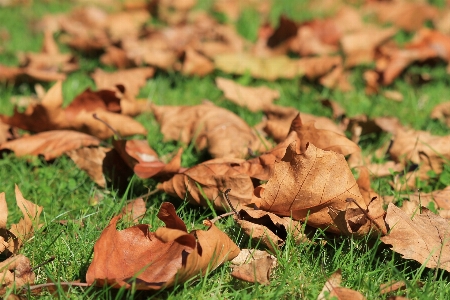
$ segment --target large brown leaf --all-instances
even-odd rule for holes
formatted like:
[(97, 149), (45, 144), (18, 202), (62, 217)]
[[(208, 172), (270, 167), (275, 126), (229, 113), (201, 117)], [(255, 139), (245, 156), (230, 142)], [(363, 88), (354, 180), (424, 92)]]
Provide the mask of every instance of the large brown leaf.
[(233, 113), (225, 109), (216, 106), (208, 102), (200, 105), (190, 106), (154, 106), (153, 111), (157, 120), (161, 127), (161, 131), (164, 135), (165, 141), (172, 140), (177, 140), (187, 144), (193, 139), (196, 145), (199, 149), (207, 148), (212, 157), (216, 158), (225, 157), (245, 157), (248, 153), (249, 148), (255, 151), (264, 151), (265, 149), (260, 139), (252, 129), (239, 117)]
[(385, 244), (391, 244), (394, 251), (402, 254), (403, 258), (410, 259), (414, 259), (429, 268), (440, 268), (450, 272), (450, 226), (448, 221), (424, 208), (421, 214), (416, 214), (412, 217), (391, 203), (390, 203), (387, 210), (386, 221), (390, 228), (389, 234), (381, 239)]
[[(62, 83), (60, 80), (49, 90), (40, 103), (28, 106), (25, 112), (21, 113), (16, 108), (12, 117), (0, 115), (1, 120), (6, 123), (20, 128), (34, 132), (38, 132), (61, 129), (69, 129), (87, 133), (102, 139), (110, 137), (113, 133), (110, 128), (93, 117), (94, 112), (100, 118), (118, 131), (123, 136), (138, 134), (145, 134), (146, 130), (141, 124), (130, 117), (109, 111), (120, 111), (119, 99), (115, 97), (114, 92), (105, 90), (97, 92), (90, 92), (89, 90), (78, 96), (70, 106), (65, 109), (62, 108), (63, 101), (62, 92)], [(95, 98), (94, 104), (92, 101)]]
[(178, 217), (172, 204), (167, 202), (162, 204), (158, 217), (165, 222), (166, 227), (160, 227), (154, 232), (149, 232), (149, 225), (141, 224), (119, 231), (115, 228), (120, 216), (114, 217), (105, 229), (94, 246), (94, 258), (86, 274), (87, 283), (103, 286), (105, 283), (116, 288), (123, 286), (130, 289), (134, 277), (137, 283), (132, 287), (141, 290), (156, 290), (174, 285), (185, 281), (215, 268), (227, 260), (232, 259), (239, 254), (239, 249), (225, 234), (212, 224), (208, 223), (209, 230), (198, 230), (188, 233), (182, 220)]
[[(306, 151), (300, 154), (296, 152), (296, 144), (292, 143), (287, 149), (282, 161), (276, 163), (274, 173), (265, 186), (258, 188), (255, 192), (257, 204), (261, 209), (285, 216), (291, 216), (297, 220), (307, 220), (308, 225), (327, 229), (334, 232), (339, 232), (328, 212), (328, 207), (336, 210), (359, 209), (356, 203), (363, 209), (367, 208), (359, 189), (343, 155), (330, 151), (325, 151), (317, 148), (311, 144), (307, 146)], [(350, 197), (355, 202), (347, 202)], [(359, 215), (363, 215), (362, 210)]]
[(12, 288), (19, 288), (25, 285), (32, 285), (35, 279), (35, 275), (33, 272), (29, 259), (20, 253), (19, 255), (11, 257), (1, 262), (0, 263), (0, 295), (3, 295), (7, 289)]
[(13, 151), (17, 156), (32, 155), (42, 155), (47, 160), (51, 160), (56, 158), (69, 151), (78, 149), (82, 147), (93, 146), (99, 145), (100, 140), (90, 135), (76, 131), (66, 130), (50, 130), (52, 131), (42, 132), (35, 135), (27, 136), (14, 140), (3, 143), (0, 145), (0, 149), (8, 149)]

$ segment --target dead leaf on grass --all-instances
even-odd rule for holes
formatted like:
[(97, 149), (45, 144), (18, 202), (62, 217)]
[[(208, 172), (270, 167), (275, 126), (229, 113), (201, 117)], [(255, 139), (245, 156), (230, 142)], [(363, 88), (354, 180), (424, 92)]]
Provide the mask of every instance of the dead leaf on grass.
[(219, 77), (216, 77), (216, 84), (224, 93), (224, 97), (239, 105), (247, 108), (251, 111), (255, 112), (263, 109), (266, 107), (271, 105), (274, 100), (280, 97), (279, 92), (264, 86), (258, 87), (248, 87), (240, 85), (235, 82), (234, 81)]
[(161, 207), (158, 216), (167, 226), (161, 227), (154, 232), (149, 231), (149, 225), (141, 224), (117, 232), (116, 225), (120, 216), (114, 217), (94, 245), (94, 258), (86, 274), (87, 283), (102, 286), (106, 284), (115, 288), (123, 287), (130, 288), (134, 280), (133, 288), (140, 290), (158, 290), (164, 287), (170, 287), (177, 283), (182, 283), (189, 279), (206, 273), (238, 255), (239, 249), (228, 237), (213, 224), (207, 222), (208, 230), (196, 230), (188, 234), (182, 220), (178, 217), (172, 204), (165, 202)]
[(439, 268), (450, 271), (450, 226), (448, 221), (433, 213), (427, 209), (423, 208), (421, 214), (416, 213), (413, 217), (403, 212), (401, 209), (390, 203), (387, 210), (386, 221), (390, 228), (389, 234), (381, 238), (381, 241), (386, 244), (392, 245), (392, 250), (401, 254), (404, 259), (413, 259), (429, 268)]
[(8, 258), (0, 263), (0, 295), (3, 295), (7, 289), (15, 287), (16, 289), (21, 287), (25, 285), (30, 285), (34, 284), (35, 276), (33, 272), (29, 259), (21, 254)]
[(342, 277), (340, 269), (331, 275), (325, 284), (317, 299), (320, 300), (330, 299), (335, 297), (338, 299), (347, 299), (362, 300), (366, 299), (360, 292), (347, 288), (341, 287)]
[(277, 259), (272, 255), (264, 251), (252, 249), (242, 249), (239, 254), (231, 262), (233, 269), (231, 276), (238, 279), (248, 282), (252, 283), (257, 282), (264, 285), (270, 284), (270, 276), (272, 269), (277, 266)]

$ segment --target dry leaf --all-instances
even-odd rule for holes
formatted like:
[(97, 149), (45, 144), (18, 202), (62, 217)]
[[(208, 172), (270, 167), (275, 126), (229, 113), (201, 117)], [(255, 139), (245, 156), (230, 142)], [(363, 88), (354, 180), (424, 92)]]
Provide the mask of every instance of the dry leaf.
[(262, 151), (265, 149), (260, 139), (252, 129), (239, 117), (233, 113), (225, 109), (216, 106), (211, 103), (206, 103), (201, 105), (191, 106), (153, 106), (153, 112), (161, 128), (165, 141), (172, 140), (177, 140), (187, 144), (193, 139), (198, 149), (202, 149), (207, 148), (212, 157), (216, 158), (225, 157), (229, 158), (238, 157), (245, 157), (248, 153), (248, 149), (255, 151)]
[(17, 289), (25, 285), (30, 285), (34, 284), (35, 276), (32, 270), (30, 262), (28, 258), (21, 254), (8, 258), (0, 263), (0, 295), (4, 294), (7, 289), (15, 287)]
[(126, 206), (122, 208), (123, 219), (127, 219), (132, 222), (137, 223), (143, 218), (146, 212), (146, 206), (144, 201), (142, 198), (138, 198), (127, 202)]
[[(325, 228), (334, 232), (339, 232), (332, 219), (328, 214), (328, 207), (337, 210), (359, 209), (356, 203), (365, 210), (366, 205), (352, 174), (343, 155), (330, 151), (326, 151), (316, 148), (313, 144), (308, 145), (305, 152), (298, 154), (296, 150), (296, 144), (292, 143), (287, 149), (282, 161), (275, 164), (274, 174), (265, 185), (255, 192), (257, 204), (261, 209), (285, 216), (291, 216), (297, 220), (307, 220), (307, 224), (319, 228)], [(358, 216), (363, 217), (363, 212), (359, 212)], [(347, 202), (350, 197), (355, 202)]]
[(325, 284), (317, 299), (319, 300), (330, 299), (334, 298), (341, 299), (363, 300), (366, 299), (360, 292), (347, 288), (341, 287), (342, 277), (340, 269), (333, 273), (330, 277)]
[(277, 259), (272, 255), (264, 251), (253, 249), (242, 249), (239, 254), (231, 262), (233, 269), (231, 276), (238, 279), (253, 283), (257, 282), (265, 285), (270, 283), (270, 276), (271, 270), (277, 266)]
[(413, 259), (429, 268), (439, 268), (450, 271), (450, 225), (446, 220), (428, 210), (423, 208), (421, 214), (416, 214), (413, 216), (408, 215), (391, 203), (390, 203), (387, 210), (386, 221), (390, 228), (389, 234), (381, 238), (381, 241), (386, 244), (392, 245), (392, 250), (403, 255), (401, 256), (406, 259)]
[(276, 215), (266, 211), (258, 210), (241, 210), (238, 212), (239, 217), (235, 216), (235, 220), (248, 236), (257, 242), (262, 242), (271, 252), (276, 253), (276, 249), (278, 249), (285, 244), (288, 234), (291, 234), (293, 239), (298, 243), (307, 241), (307, 238), (301, 233), (301, 223), (293, 220), (289, 217), (285, 217), (281, 218)]
[(15, 187), (16, 202), (23, 215), (17, 224), (12, 224), (10, 230), (6, 229), (7, 211), (6, 199), (4, 193), (0, 193), (0, 208), (5, 209), (0, 216), (0, 253), (3, 255), (9, 256), (17, 252), (24, 242), (34, 234), (34, 230), (40, 226), (39, 221), (39, 217), (42, 211), (43, 207), (37, 205), (25, 199), (24, 198), (17, 185)]
[(219, 89), (223, 91), (226, 98), (237, 104), (241, 106), (246, 107), (251, 111), (255, 112), (263, 109), (266, 107), (271, 105), (274, 100), (280, 97), (280, 95), (278, 91), (263, 86), (259, 87), (246, 87), (238, 84), (231, 80), (225, 79), (226, 78), (216, 77), (216, 84)]
[[(137, 225), (117, 232), (116, 225), (120, 216), (114, 217), (102, 233), (94, 246), (94, 258), (87, 272), (86, 277), (87, 282), (99, 286), (107, 284), (115, 288), (122, 286), (129, 288), (134, 280), (133, 288), (140, 290), (156, 290), (182, 283), (191, 278), (201, 275), (205, 275), (208, 270), (214, 269), (224, 262), (232, 259), (239, 254), (239, 249), (226, 235), (211, 223), (207, 224), (208, 230), (197, 230), (188, 234), (182, 220), (178, 217), (172, 204), (165, 202), (161, 207), (158, 216), (167, 226), (158, 228), (156, 232), (149, 232), (149, 225)], [(120, 247), (116, 247), (119, 243)]]
[(51, 131), (43, 132), (33, 135), (24, 137), (3, 143), (0, 145), (0, 149), (8, 149), (14, 152), (16, 156), (33, 155), (42, 155), (45, 160), (51, 160), (56, 158), (67, 152), (89, 146), (99, 146), (100, 140), (87, 134), (69, 130), (53, 130)]
[(111, 151), (111, 149), (102, 147), (88, 148), (90, 147), (85, 147), (80, 149), (74, 150), (67, 152), (67, 154), (74, 162), (78, 167), (86, 172), (90, 176), (93, 181), (101, 187), (106, 187), (106, 181), (105, 177), (103, 173), (103, 161), (105, 157), (107, 152)]

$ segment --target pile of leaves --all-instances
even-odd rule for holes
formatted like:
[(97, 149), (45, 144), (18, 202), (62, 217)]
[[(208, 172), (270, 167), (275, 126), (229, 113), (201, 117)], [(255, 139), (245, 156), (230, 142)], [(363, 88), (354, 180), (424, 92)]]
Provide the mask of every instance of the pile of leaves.
[[(407, 259), (415, 260), (429, 268), (439, 268), (450, 272), (450, 205), (448, 188), (412, 197), (400, 208), (393, 204), (394, 198), (377, 194), (371, 187), (371, 180), (396, 173), (392, 188), (399, 193), (434, 174), (441, 174), (450, 156), (447, 136), (436, 136), (409, 128), (393, 117), (370, 118), (363, 116), (349, 118), (338, 104), (329, 100), (322, 102), (333, 109), (333, 119), (311, 115), (292, 108), (273, 104), (281, 92), (267, 87), (249, 87), (217, 75), (215, 81), (225, 98), (253, 112), (263, 111), (264, 119), (253, 128), (237, 115), (208, 101), (192, 106), (163, 106), (138, 98), (140, 88), (158, 72), (180, 72), (187, 76), (223, 73), (244, 74), (268, 80), (306, 78), (327, 87), (347, 91), (353, 88), (347, 77), (355, 66), (370, 64), (364, 73), (367, 93), (378, 93), (381, 86), (388, 86), (413, 62), (449, 61), (448, 13), (425, 3), (368, 1), (359, 9), (336, 1), (325, 18), (306, 22), (296, 22), (282, 15), (276, 24), (262, 23), (254, 43), (244, 39), (231, 23), (220, 22), (205, 12), (194, 9), (196, 1), (119, 1), (112, 13), (97, 7), (83, 7), (66, 14), (45, 16), (39, 26), (45, 35), (41, 53), (25, 53), (20, 66), (0, 66), (0, 80), (10, 83), (50, 81), (52, 85), (47, 91), (37, 83), (35, 98), (24, 99), (11, 115), (0, 115), (0, 150), (20, 156), (34, 155), (50, 162), (66, 154), (101, 187), (127, 187), (132, 175), (157, 181), (156, 191), (233, 216), (237, 226), (269, 252), (239, 248), (227, 234), (214, 225), (218, 218), (204, 221), (207, 230), (189, 231), (171, 203), (163, 203), (157, 216), (166, 225), (155, 230), (142, 223), (119, 231), (116, 224), (127, 215), (136, 222), (145, 211), (145, 202), (135, 200), (109, 222), (94, 246), (94, 255), (84, 280), (90, 285), (156, 290), (173, 286), (204, 275), (232, 259), (232, 276), (251, 282), (266, 284), (270, 281), (270, 272), (277, 264), (274, 255), (290, 235), (297, 243), (310, 243), (304, 228), (313, 227), (338, 235), (379, 239)], [(42, 208), (25, 200), (16, 187), (17, 204), (25, 216), (19, 223), (6, 228), (7, 209), (5, 199), (0, 197), (0, 254), (5, 258), (0, 264), (0, 294), (12, 287), (31, 286), (35, 278), (29, 259), (17, 252), (39, 227), (39, 218)], [(132, 117), (142, 114), (154, 115), (166, 143), (177, 141), (182, 145), (194, 145), (199, 150), (206, 150), (212, 158), (188, 168), (182, 167), (182, 148), (161, 158), (143, 137), (149, 130)], [(67, 106), (63, 106), (62, 86), (67, 74), (79, 68), (77, 54), (98, 56), (102, 63), (120, 69), (111, 73), (97, 68), (91, 75), (98, 90), (86, 89)], [(360, 136), (375, 132), (391, 134), (391, 141), (370, 155), (363, 155), (358, 143)], [(335, 273), (326, 284), (319, 300), (328, 295), (363, 299), (361, 293), (340, 287), (340, 273)], [(225, 4), (218, 0), (212, 9), (235, 21), (247, 1)], [(400, 46), (392, 38), (401, 29), (415, 33), (412, 41)], [(431, 117), (448, 120), (449, 103), (434, 108)], [(271, 1), (262, 1), (256, 8), (267, 21)], [(75, 51), (63, 55), (54, 39), (57, 34), (59, 41)], [(386, 96), (400, 102), (403, 95), (391, 90)], [(423, 29), (424, 21), (431, 21), (436, 29)], [(384, 164), (372, 163), (374, 157), (386, 159)], [(434, 211), (424, 208), (433, 202)], [(405, 174), (412, 164), (417, 167)], [(149, 22), (155, 18), (159, 24)]]

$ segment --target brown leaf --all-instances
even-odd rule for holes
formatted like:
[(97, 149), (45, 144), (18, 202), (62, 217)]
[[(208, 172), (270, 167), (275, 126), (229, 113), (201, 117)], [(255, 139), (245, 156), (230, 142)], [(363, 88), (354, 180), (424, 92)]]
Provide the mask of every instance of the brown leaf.
[(211, 103), (200, 104), (202, 105), (188, 106), (153, 106), (153, 111), (157, 120), (160, 125), (165, 141), (172, 140), (177, 140), (187, 144), (194, 138), (197, 149), (202, 149), (207, 148), (212, 157), (216, 158), (225, 157), (229, 158), (236, 157), (245, 157), (248, 153), (249, 148), (255, 151), (260, 151), (265, 149), (260, 139), (246, 123), (239, 117), (233, 113), (225, 109), (216, 106)]
[(127, 219), (128, 217), (129, 221), (131, 221), (135, 223), (138, 223), (144, 216), (146, 212), (146, 206), (144, 201), (142, 198), (138, 198), (128, 202), (126, 206), (122, 209), (123, 218)]
[[(0, 115), (1, 120), (6, 123), (20, 128), (34, 132), (38, 132), (61, 129), (68, 129), (80, 131), (93, 135), (101, 139), (110, 137), (114, 134), (106, 125), (100, 122), (93, 117), (94, 112), (100, 118), (118, 131), (123, 136), (138, 134), (145, 134), (146, 130), (141, 124), (130, 117), (123, 115), (103, 110), (108, 109), (117, 111), (120, 110), (119, 101), (112, 91), (89, 92), (89, 90), (82, 94), (66, 109), (62, 109), (62, 82), (58, 81), (47, 93), (39, 104), (29, 106), (24, 113), (20, 113), (15, 107), (14, 115), (10, 117), (2, 115)], [(91, 96), (96, 98), (95, 104), (91, 103)], [(105, 96), (106, 99), (99, 98), (100, 95)]]
[(344, 155), (348, 155), (361, 150), (358, 145), (353, 142), (343, 135), (338, 134), (332, 131), (323, 129), (317, 129), (315, 126), (316, 121), (310, 121), (306, 123), (302, 123), (302, 120), (299, 113), (294, 119), (291, 124), (290, 131), (295, 131), (297, 134), (300, 142), (299, 145), (301, 152), (305, 152), (308, 143), (313, 143), (319, 148), (323, 150), (330, 151), (330, 150)]
[(231, 209), (226, 200), (223, 193), (226, 189), (230, 188), (229, 198), (233, 206), (238, 209), (250, 203), (252, 196), (254, 187), (250, 176), (240, 170), (240, 164), (245, 161), (236, 159), (232, 160), (228, 159), (225, 161), (221, 159), (215, 159), (200, 164), (190, 168), (180, 174), (176, 174), (169, 180), (158, 185), (157, 188), (173, 196), (179, 197), (181, 199), (185, 199), (192, 203), (204, 206), (208, 206), (208, 202), (212, 203), (216, 209), (225, 210)]
[(320, 300), (335, 298), (340, 299), (349, 299), (362, 300), (366, 299), (360, 292), (347, 288), (341, 287), (342, 276), (340, 269), (333, 273), (330, 277), (325, 284), (322, 290), (317, 299)]
[(146, 84), (146, 79), (154, 76), (155, 69), (150, 67), (144, 67), (140, 68), (137, 68), (117, 71), (112, 73), (108, 73), (98, 68), (95, 71), (91, 76), (94, 80), (98, 90), (117, 90), (116, 85), (122, 85), (125, 89), (125, 95), (128, 99), (133, 100), (139, 93), (139, 89)]
[(298, 243), (307, 241), (307, 239), (301, 232), (301, 224), (297, 221), (295, 221), (288, 217), (281, 218), (276, 215), (266, 211), (258, 210), (239, 210), (239, 218), (235, 217), (236, 221), (246, 234), (257, 242), (262, 242), (271, 252), (276, 253), (276, 249), (278, 249), (285, 244), (288, 234), (291, 234), (294, 240)]
[(383, 243), (392, 245), (394, 251), (401, 254), (404, 259), (413, 259), (429, 268), (439, 268), (450, 271), (450, 225), (446, 220), (426, 209), (422, 209), (422, 214), (416, 214), (412, 217), (408, 215), (391, 203), (390, 203), (387, 210), (386, 221), (390, 228), (389, 234), (380, 239)]
[(290, 216), (297, 220), (307, 220), (307, 224), (319, 228), (325, 228), (334, 232), (339, 232), (332, 219), (328, 214), (328, 208), (343, 210), (351, 208), (358, 209), (355, 203), (346, 201), (350, 197), (364, 209), (366, 209), (365, 202), (359, 191), (358, 187), (343, 155), (330, 151), (324, 151), (309, 143), (305, 152), (298, 154), (294, 142), (287, 149), (282, 161), (275, 164), (274, 174), (264, 187), (259, 190), (256, 198), (258, 201), (257, 205), (262, 209), (279, 215)]
[(438, 119), (446, 123), (448, 127), (449, 125), (450, 127), (450, 102), (445, 102), (439, 104), (434, 107), (430, 115), (431, 118), (434, 119)]
[[(290, 131), (290, 127), (294, 119), (299, 113), (299, 111), (291, 107), (285, 107), (274, 105), (269, 106), (271, 107), (267, 107), (263, 110), (268, 119), (264, 127), (264, 131), (274, 138), (275, 141), (278, 142), (284, 141)], [(301, 113), (302, 119), (305, 123), (315, 120), (316, 121), (315, 126), (318, 129), (324, 129), (332, 131), (342, 135), (344, 135), (343, 130), (338, 127), (333, 121), (329, 119), (324, 117), (320, 117), (304, 113)]]
[(234, 267), (231, 276), (238, 279), (252, 283), (257, 282), (265, 285), (270, 284), (270, 275), (271, 271), (277, 264), (277, 260), (275, 257), (264, 251), (257, 250), (253, 249), (242, 249), (239, 254), (231, 262)]
[(220, 90), (224, 91), (224, 96), (228, 99), (237, 104), (241, 106), (246, 107), (251, 111), (255, 112), (261, 110), (266, 107), (270, 105), (276, 99), (280, 97), (280, 95), (278, 91), (263, 86), (259, 87), (246, 87), (238, 84), (231, 80), (225, 79), (226, 78), (216, 77), (216, 84)]
[(86, 172), (90, 176), (93, 181), (101, 187), (106, 187), (106, 181), (105, 177), (103, 173), (103, 160), (105, 159), (107, 151), (108, 153), (112, 149), (103, 147), (99, 147), (93, 148), (85, 147), (76, 150), (72, 150), (66, 153), (74, 162), (78, 167)]
[(83, 147), (99, 145), (100, 140), (87, 134), (69, 130), (53, 130), (51, 131), (43, 132), (33, 135), (24, 137), (14, 140), (6, 142), (0, 145), (0, 149), (8, 149), (14, 152), (17, 156), (32, 155), (42, 155), (47, 160), (51, 160), (56, 158), (69, 151), (75, 150)]
[[(177, 283), (182, 283), (189, 279), (215, 268), (225, 261), (233, 258), (238, 255), (239, 249), (227, 236), (212, 224), (208, 224), (209, 228), (207, 231), (197, 230), (189, 234), (183, 230), (183, 221), (176, 216), (175, 209), (172, 204), (165, 202), (162, 206), (158, 215), (165, 223), (167, 227), (158, 228), (155, 233), (149, 231), (149, 225), (138, 225), (119, 231), (115, 228), (120, 216), (113, 218), (94, 246), (94, 257), (86, 275), (87, 282), (99, 286), (106, 284), (116, 288), (123, 286), (130, 289), (133, 278), (136, 278), (136, 284), (132, 287), (140, 290), (155, 290), (172, 286)], [(118, 243), (122, 247), (115, 247)]]
[(187, 48), (185, 54), (186, 55), (181, 70), (182, 74), (189, 75), (193, 75), (204, 76), (213, 72), (214, 70), (214, 66), (213, 62), (206, 57), (195, 50), (191, 48)]
[(25, 285), (30, 285), (34, 284), (35, 276), (32, 270), (29, 259), (21, 254), (8, 258), (0, 263), (0, 295), (4, 294), (8, 288), (19, 288)]

